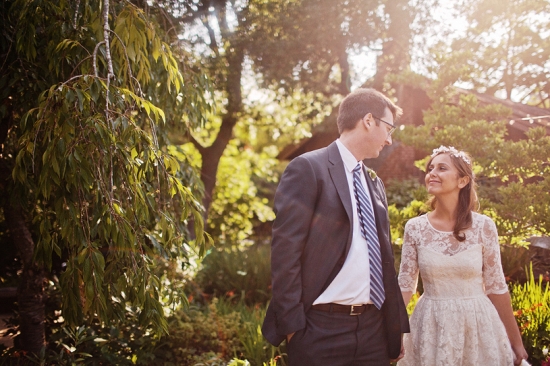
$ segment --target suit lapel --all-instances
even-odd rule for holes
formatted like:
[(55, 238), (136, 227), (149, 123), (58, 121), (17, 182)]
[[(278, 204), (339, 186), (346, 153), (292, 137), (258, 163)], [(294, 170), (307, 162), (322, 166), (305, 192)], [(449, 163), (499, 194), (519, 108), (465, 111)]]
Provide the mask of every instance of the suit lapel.
[(381, 252), (383, 257), (383, 261), (387, 261), (388, 255), (391, 259), (391, 242), (388, 233), (388, 214), (386, 202), (375, 185), (376, 182), (371, 179), (369, 174), (364, 170), (362, 171), (365, 175), (373, 206), (378, 235), (381, 248)]
[(345, 209), (351, 225), (353, 221), (352, 205), (348, 182), (347, 181), (344, 164), (335, 141), (328, 146), (328, 168), (331, 179), (338, 193), (340, 199)]
[[(327, 147), (328, 151), (328, 168), (331, 179), (336, 189), (347, 214), (350, 224), (350, 229), (353, 224), (353, 216), (351, 198), (350, 192), (345, 170), (344, 164), (339, 152), (338, 147), (334, 141)], [(391, 247), (388, 232), (387, 209), (385, 201), (379, 190), (375, 188), (375, 183), (370, 177), (368, 173), (364, 170), (363, 172), (365, 175), (372, 202), (379, 239), (381, 246), (381, 251), (384, 261), (391, 257)], [(346, 248), (346, 256), (351, 244), (352, 230), (350, 230)]]

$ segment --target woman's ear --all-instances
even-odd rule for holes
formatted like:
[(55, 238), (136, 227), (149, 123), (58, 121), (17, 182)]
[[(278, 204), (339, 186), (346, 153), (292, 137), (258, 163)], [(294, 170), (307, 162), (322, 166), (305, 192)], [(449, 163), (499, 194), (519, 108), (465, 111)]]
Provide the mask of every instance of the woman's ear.
[(461, 189), (465, 187), (470, 181), (470, 177), (466, 176), (459, 178), (458, 188), (459, 187)]

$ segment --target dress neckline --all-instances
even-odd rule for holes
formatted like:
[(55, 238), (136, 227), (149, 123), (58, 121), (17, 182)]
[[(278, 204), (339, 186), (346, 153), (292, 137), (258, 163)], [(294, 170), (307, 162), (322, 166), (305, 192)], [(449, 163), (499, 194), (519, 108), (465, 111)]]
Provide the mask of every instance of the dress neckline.
[(428, 213), (424, 214), (426, 220), (430, 228), (435, 231), (440, 233), (451, 234), (454, 232), (452, 231), (445, 231), (439, 230), (434, 227), (430, 221), (428, 217)]

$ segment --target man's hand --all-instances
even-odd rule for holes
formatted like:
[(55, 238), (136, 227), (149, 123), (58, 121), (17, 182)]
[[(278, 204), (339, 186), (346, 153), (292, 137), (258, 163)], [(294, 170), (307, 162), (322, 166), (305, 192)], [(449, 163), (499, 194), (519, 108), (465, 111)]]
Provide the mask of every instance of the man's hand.
[(399, 356), (396, 356), (398, 357), (392, 360), (389, 361), (393, 362), (396, 362), (403, 358), (404, 356), (405, 358), (405, 348), (403, 347), (403, 343), (401, 343), (401, 352), (399, 352)]
[(403, 339), (401, 342), (401, 349), (400, 353), (396, 359), (392, 359), (389, 361), (393, 362), (396, 362), (403, 358), (405, 354), (405, 352), (403, 344)]
[(295, 332), (292, 333), (287, 335), (286, 338), (288, 344), (293, 336), (294, 336)]

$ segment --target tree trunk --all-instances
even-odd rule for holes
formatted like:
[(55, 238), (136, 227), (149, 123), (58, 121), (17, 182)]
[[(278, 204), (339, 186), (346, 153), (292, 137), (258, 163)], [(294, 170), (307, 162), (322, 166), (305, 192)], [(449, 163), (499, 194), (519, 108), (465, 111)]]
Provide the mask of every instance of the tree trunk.
[(17, 347), (30, 352), (38, 353), (45, 344), (45, 306), (44, 302), (45, 296), (45, 278), (43, 269), (33, 262), (34, 242), (30, 232), (25, 221), (21, 207), (12, 205), (8, 202), (4, 204), (4, 213), (10, 234), (19, 254), (23, 267), (17, 292), (17, 297), (19, 309), (20, 327), (20, 334), (16, 339), (15, 343)]
[(244, 53), (241, 47), (235, 45), (234, 49), (227, 58), (228, 64), (227, 68), (228, 72), (226, 83), (226, 89), (228, 96), (227, 112), (222, 118), (222, 123), (216, 139), (210, 147), (198, 147), (202, 157), (201, 178), (204, 185), (204, 194), (203, 203), (205, 210), (205, 220), (213, 199), (213, 194), (216, 182), (216, 177), (220, 159), (226, 147), (233, 136), (233, 129), (237, 121), (237, 116), (242, 110), (242, 94), (241, 87), (242, 65), (244, 58)]

